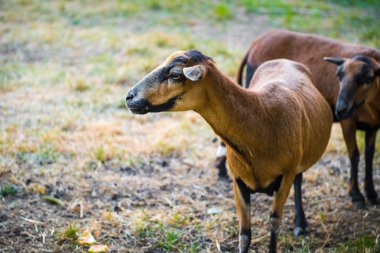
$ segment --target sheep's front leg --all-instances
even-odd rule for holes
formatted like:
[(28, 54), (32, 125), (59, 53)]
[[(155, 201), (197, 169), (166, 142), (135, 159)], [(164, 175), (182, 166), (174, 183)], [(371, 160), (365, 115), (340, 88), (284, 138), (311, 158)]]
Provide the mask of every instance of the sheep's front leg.
[(239, 253), (246, 253), (248, 252), (251, 240), (251, 226), (250, 203), (250, 190), (242, 180), (235, 178), (234, 181), (234, 192), (235, 204), (237, 213), (239, 220)]
[(275, 194), (272, 208), (272, 212), (270, 216), (270, 237), (269, 252), (272, 253), (276, 252), (277, 246), (277, 240), (279, 229), (281, 224), (284, 206), (289, 193), (291, 187), (295, 177), (295, 175), (284, 175), (280, 186), (278, 190)]
[(341, 123), (343, 134), (347, 148), (351, 164), (351, 170), (350, 185), (349, 192), (352, 201), (355, 206), (361, 209), (365, 208), (365, 202), (364, 197), (360, 191), (358, 181), (358, 168), (360, 156), (356, 138), (356, 122), (350, 118), (351, 119), (342, 120)]
[(220, 142), (220, 144), (217, 150), (216, 159), (214, 166), (218, 169), (218, 175), (219, 179), (228, 179), (228, 175), (226, 165), (226, 147), (224, 143), (222, 142)]
[(377, 130), (367, 130), (365, 136), (365, 189), (368, 200), (373, 204), (377, 204), (379, 203), (379, 199), (377, 193), (376, 193), (373, 181), (373, 159), (375, 150), (376, 138)]

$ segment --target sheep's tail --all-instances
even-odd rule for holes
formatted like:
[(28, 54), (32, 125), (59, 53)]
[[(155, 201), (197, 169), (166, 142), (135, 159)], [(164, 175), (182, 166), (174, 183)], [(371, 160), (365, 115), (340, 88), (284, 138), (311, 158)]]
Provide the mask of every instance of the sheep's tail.
[(239, 66), (237, 76), (237, 82), (240, 86), (244, 87), (243, 84), (243, 74), (244, 68), (246, 65), (249, 53), (250, 53), (249, 49), (248, 51), (245, 55)]

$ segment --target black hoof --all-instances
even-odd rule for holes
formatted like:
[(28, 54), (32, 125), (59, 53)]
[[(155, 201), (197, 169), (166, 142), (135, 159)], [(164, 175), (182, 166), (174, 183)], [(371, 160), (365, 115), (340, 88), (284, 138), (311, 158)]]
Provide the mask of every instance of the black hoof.
[(379, 205), (380, 203), (380, 202), (379, 198), (375, 198), (377, 199), (368, 199), (371, 205)]
[(363, 201), (352, 201), (353, 205), (356, 209), (360, 209), (361, 210), (365, 209), (365, 202)]
[(306, 228), (300, 227), (295, 227), (293, 231), (295, 237), (303, 236), (307, 234)]
[(355, 192), (350, 194), (352, 202), (355, 208), (360, 209), (364, 209), (365, 207), (365, 200), (363, 195), (359, 192)]
[(367, 198), (370, 203), (370, 204), (375, 205), (376, 205), (380, 204), (380, 200), (376, 192), (373, 193), (375, 194), (367, 194)]

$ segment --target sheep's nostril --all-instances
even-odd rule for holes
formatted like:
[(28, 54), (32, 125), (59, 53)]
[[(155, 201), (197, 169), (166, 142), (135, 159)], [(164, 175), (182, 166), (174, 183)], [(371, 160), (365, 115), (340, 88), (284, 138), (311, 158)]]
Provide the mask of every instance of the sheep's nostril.
[(344, 101), (342, 100), (338, 100), (336, 107), (336, 109), (337, 113), (341, 113), (345, 112), (348, 108), (348, 104)]
[(137, 90), (135, 89), (130, 89), (127, 94), (126, 101), (132, 100), (135, 96), (136, 98), (137, 93)]
[(336, 108), (336, 109), (338, 113), (341, 113), (346, 111), (347, 109), (347, 105), (343, 105)]
[(136, 95), (136, 93), (137, 93), (135, 89), (131, 89), (127, 94), (126, 101), (132, 100)]
[(132, 94), (128, 94), (126, 98), (127, 101), (133, 99), (134, 95)]

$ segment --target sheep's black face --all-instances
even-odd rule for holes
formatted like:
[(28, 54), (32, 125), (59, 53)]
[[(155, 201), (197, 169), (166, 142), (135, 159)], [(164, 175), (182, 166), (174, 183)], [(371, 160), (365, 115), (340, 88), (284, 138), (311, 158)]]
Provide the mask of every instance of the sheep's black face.
[(147, 75), (128, 91), (126, 98), (126, 105), (133, 114), (144, 114), (150, 112), (175, 111), (193, 109), (190, 97), (195, 97), (192, 91), (196, 90), (195, 86), (193, 82), (198, 81), (203, 78), (205, 72), (205, 68), (199, 67), (201, 65), (193, 66), (194, 62), (191, 51), (183, 52), (176, 52), (169, 56), (166, 61)]
[[(126, 99), (126, 105), (134, 114), (144, 114), (148, 112), (155, 112), (168, 111), (175, 105), (176, 101), (180, 97), (180, 93), (176, 87), (184, 84), (185, 79), (182, 72), (182, 68), (178, 66), (168, 67), (164, 67), (160, 66), (145, 77), (128, 92)], [(152, 95), (156, 93), (164, 94), (164, 90), (168, 90), (170, 85), (171, 90), (170, 94), (166, 94), (166, 99), (154, 99)]]
[(358, 108), (359, 109), (364, 103), (370, 92), (370, 89), (373, 85), (377, 77), (380, 76), (380, 67), (375, 60), (365, 56), (358, 55), (351, 58), (324, 58), (328, 61), (338, 65), (336, 72), (340, 83), (340, 88), (335, 107), (335, 114), (340, 119), (350, 118)]

